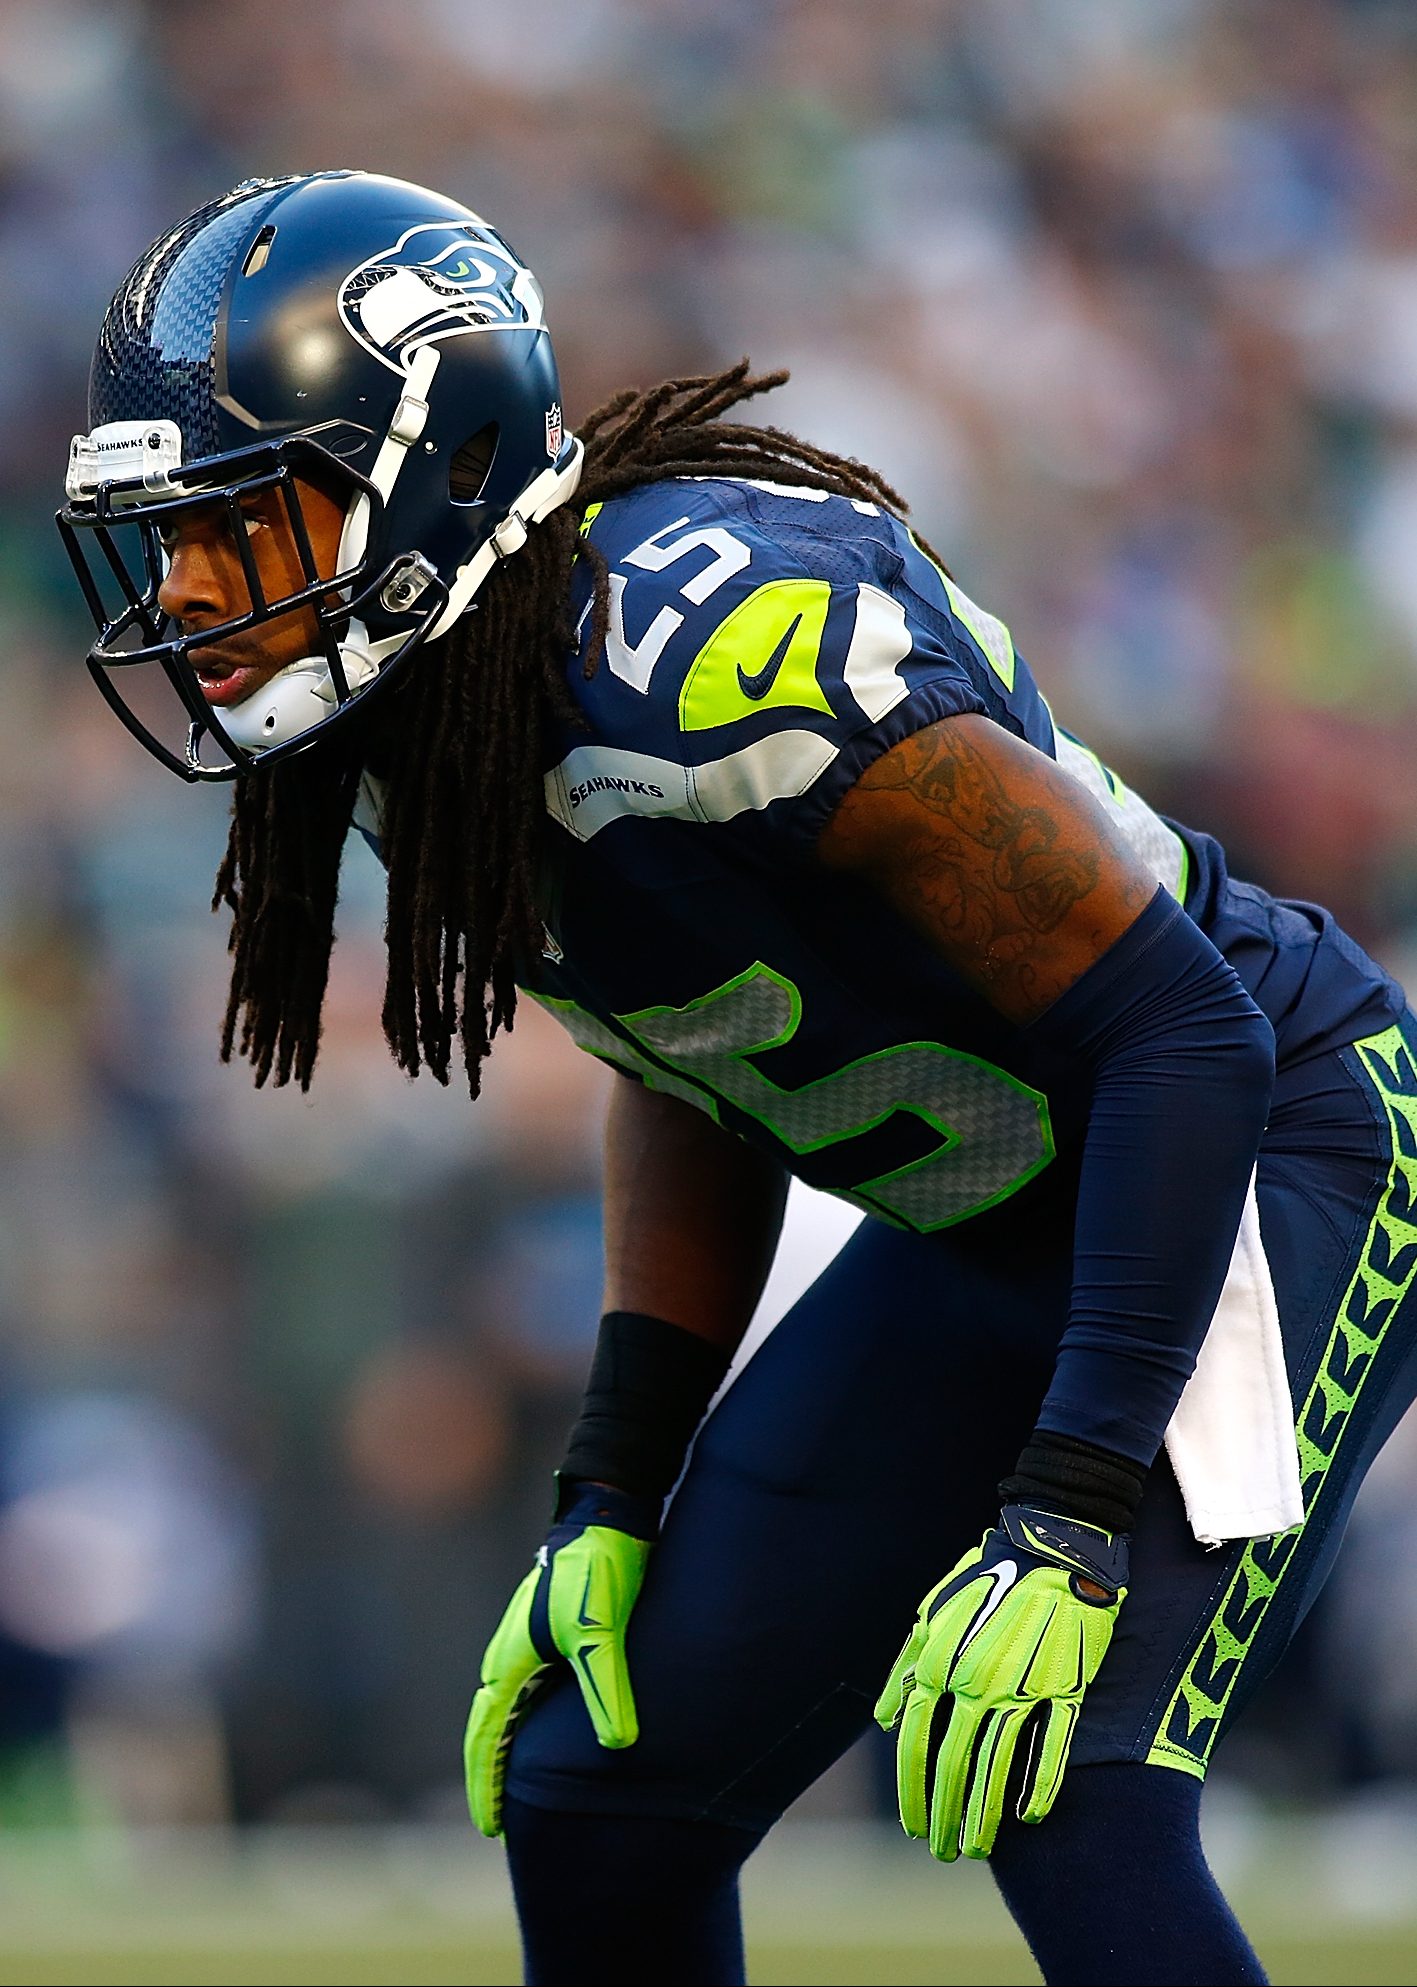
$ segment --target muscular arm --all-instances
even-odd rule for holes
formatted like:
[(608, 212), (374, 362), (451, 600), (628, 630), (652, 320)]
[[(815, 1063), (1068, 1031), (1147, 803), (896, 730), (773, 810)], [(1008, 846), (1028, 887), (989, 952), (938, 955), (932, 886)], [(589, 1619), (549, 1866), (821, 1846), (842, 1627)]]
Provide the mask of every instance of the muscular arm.
[(669, 1320), (731, 1354), (746, 1330), (766, 1278), (779, 1235), (787, 1180), (780, 1165), (725, 1131), (705, 1113), (625, 1077), (614, 1085), (606, 1128), (604, 1210), (606, 1253), (605, 1310), (638, 1312)]
[(1100, 805), (1052, 761), (981, 715), (962, 715), (927, 726), (876, 760), (844, 798), (818, 841), (820, 860), (868, 879), (999, 1011), (1023, 1025), (1041, 1015), (1135, 920), (1155, 894), (1155, 881), (1118, 838)]
[(611, 1487), (662, 1500), (679, 1473), (690, 1440), (751, 1319), (777, 1243), (787, 1183), (782, 1168), (726, 1133), (707, 1114), (625, 1077), (615, 1084), (607, 1121), (604, 1208), (606, 1275), (604, 1314), (579, 1419), (572, 1432), (562, 1475)]

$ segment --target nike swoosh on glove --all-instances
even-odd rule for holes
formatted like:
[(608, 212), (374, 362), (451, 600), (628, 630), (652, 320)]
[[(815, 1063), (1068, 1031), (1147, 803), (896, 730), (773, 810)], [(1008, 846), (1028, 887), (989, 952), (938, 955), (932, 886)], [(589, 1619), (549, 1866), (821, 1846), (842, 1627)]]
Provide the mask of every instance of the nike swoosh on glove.
[(531, 1697), (558, 1663), (570, 1665), (601, 1746), (627, 1748), (638, 1739), (638, 1723), (625, 1652), (625, 1633), (658, 1528), (661, 1502), (596, 1484), (561, 1479), (556, 1520), (529, 1573), (517, 1589), (482, 1659), (480, 1687), (473, 1700), (463, 1743), (467, 1793), (472, 1821), (488, 1837), (501, 1834), (503, 1785), (512, 1740)]
[(899, 1725), (897, 1756), (900, 1816), (907, 1836), (926, 1839), (937, 1858), (988, 1857), (998, 1834), (1011, 1767), (1021, 1739), (1027, 1741), (1016, 1813), (1032, 1824), (1045, 1818), (1056, 1799), (1084, 1693), (1107, 1651), (1128, 1578), (1128, 1538), (1027, 1504), (1005, 1505), (999, 1523), (928, 1595), (876, 1707), (876, 1719), (887, 1731)]

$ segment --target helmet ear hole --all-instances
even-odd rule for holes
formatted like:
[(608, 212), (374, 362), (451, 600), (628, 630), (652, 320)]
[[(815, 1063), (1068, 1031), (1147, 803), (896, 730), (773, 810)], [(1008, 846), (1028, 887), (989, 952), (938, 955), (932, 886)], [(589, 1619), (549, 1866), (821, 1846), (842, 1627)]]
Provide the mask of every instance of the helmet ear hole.
[(460, 445), (454, 453), (449, 466), (448, 481), (449, 499), (456, 504), (467, 505), (477, 501), (488, 480), (497, 448), (499, 430), (497, 422), (489, 422)]

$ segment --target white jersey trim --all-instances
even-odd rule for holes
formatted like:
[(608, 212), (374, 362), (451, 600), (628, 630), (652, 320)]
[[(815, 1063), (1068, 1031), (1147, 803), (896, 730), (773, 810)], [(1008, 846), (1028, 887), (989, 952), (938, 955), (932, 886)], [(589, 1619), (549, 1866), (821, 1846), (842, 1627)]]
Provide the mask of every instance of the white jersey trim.
[(833, 741), (808, 730), (781, 731), (712, 762), (688, 767), (652, 756), (605, 746), (576, 747), (545, 779), (547, 812), (578, 839), (585, 842), (614, 821), (630, 815), (719, 822), (803, 793), (839, 754)]

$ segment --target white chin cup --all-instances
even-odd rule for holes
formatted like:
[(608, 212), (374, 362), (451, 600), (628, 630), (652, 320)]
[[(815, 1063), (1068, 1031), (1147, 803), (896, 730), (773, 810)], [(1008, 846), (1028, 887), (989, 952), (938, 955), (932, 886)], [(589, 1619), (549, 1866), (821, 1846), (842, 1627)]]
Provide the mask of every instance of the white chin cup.
[[(214, 716), (234, 742), (249, 751), (260, 752), (299, 737), (331, 714), (339, 700), (326, 657), (306, 657), (287, 665), (258, 690), (229, 709), (216, 708)], [(351, 621), (346, 639), (338, 647), (350, 691), (355, 694), (374, 679), (385, 656), (404, 638), (397, 636), (372, 644), (361, 621)]]

